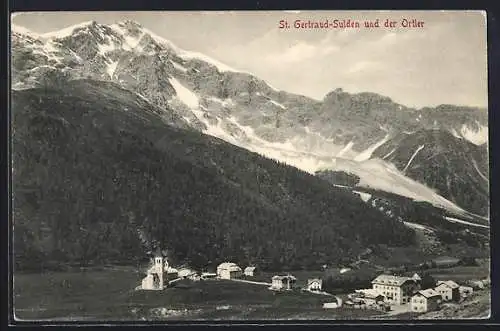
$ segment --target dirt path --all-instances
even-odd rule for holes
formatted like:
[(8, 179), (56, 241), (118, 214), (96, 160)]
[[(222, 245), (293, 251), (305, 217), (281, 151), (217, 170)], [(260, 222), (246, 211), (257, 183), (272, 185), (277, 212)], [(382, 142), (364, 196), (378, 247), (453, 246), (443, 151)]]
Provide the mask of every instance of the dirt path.
[(259, 282), (246, 280), (240, 279), (230, 279), (231, 281), (247, 283), (253, 284), (266, 286), (270, 286), (272, 285), (271, 283)]

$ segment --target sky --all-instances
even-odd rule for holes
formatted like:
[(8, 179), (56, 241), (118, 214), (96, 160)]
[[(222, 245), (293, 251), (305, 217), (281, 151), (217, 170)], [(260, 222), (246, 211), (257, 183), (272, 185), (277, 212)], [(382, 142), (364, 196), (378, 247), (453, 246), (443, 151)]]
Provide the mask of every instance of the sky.
[[(487, 52), (486, 15), (479, 11), (261, 11), (234, 11), (230, 12), (38, 12), (13, 14), (12, 23), (29, 29), (37, 33), (50, 32), (85, 21), (95, 20), (100, 23), (109, 24), (128, 19), (133, 20), (162, 37), (168, 39), (181, 48), (206, 54), (230, 66), (253, 74), (279, 89), (321, 100), (329, 92), (337, 88), (353, 93), (364, 92), (374, 92), (390, 97), (396, 102), (412, 107), (436, 106), (440, 104), (450, 104), (487, 107)], [(317, 29), (294, 28), (295, 20), (333, 23), (336, 19), (341, 21), (349, 19), (360, 23), (360, 28), (339, 28)], [(422, 21), (423, 27), (402, 27), (403, 19)], [(371, 21), (379, 19), (380, 28), (364, 28), (364, 21)], [(280, 20), (286, 20), (291, 28), (279, 29)], [(385, 19), (396, 22), (396, 27), (384, 27)]]

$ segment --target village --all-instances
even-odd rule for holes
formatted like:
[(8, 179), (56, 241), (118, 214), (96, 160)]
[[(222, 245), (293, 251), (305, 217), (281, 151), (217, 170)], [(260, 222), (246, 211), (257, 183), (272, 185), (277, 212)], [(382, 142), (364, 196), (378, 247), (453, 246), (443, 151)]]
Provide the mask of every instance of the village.
[[(392, 315), (409, 313), (418, 314), (440, 310), (445, 304), (461, 303), (469, 297), (476, 291), (480, 291), (490, 286), (490, 278), (478, 279), (471, 279), (460, 283), (452, 280), (439, 280), (430, 286), (426, 283), (423, 287), (421, 276), (417, 272), (410, 277), (382, 273), (371, 281), (371, 288), (360, 288), (344, 295), (337, 295), (326, 292), (323, 287), (323, 280), (319, 278), (308, 278), (302, 286), (298, 286), (298, 279), (292, 273), (275, 274), (267, 282), (258, 277), (259, 271), (256, 266), (248, 266), (243, 268), (232, 262), (225, 262), (218, 265), (215, 273), (207, 272), (199, 272), (190, 268), (173, 268), (161, 253), (157, 252), (152, 259), (146, 276), (135, 290), (155, 291), (167, 289), (182, 281), (194, 282), (223, 280), (265, 286), (271, 291), (278, 293), (300, 291), (325, 296), (325, 300), (322, 304), (322, 309), (336, 309), (371, 310)], [(350, 268), (343, 268), (340, 273), (350, 272)]]

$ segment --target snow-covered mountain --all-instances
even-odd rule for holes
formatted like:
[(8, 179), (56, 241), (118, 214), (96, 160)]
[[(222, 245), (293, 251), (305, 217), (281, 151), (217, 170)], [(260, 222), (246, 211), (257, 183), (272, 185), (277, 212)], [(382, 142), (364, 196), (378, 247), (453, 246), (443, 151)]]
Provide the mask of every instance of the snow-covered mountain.
[[(373, 160), (374, 152), (403, 133), (427, 129), (443, 130), (478, 145), (488, 143), (487, 110), (444, 105), (434, 108), (412, 109), (394, 102), (390, 98), (371, 93), (350, 94), (338, 89), (331, 92), (321, 101), (279, 90), (252, 74), (232, 68), (202, 54), (184, 50), (133, 21), (122, 21), (108, 26), (91, 20), (59, 31), (38, 35), (18, 26), (12, 25), (12, 89), (22, 89), (38, 86), (49, 87), (72, 79), (87, 78), (114, 82), (136, 93), (157, 107), (171, 109), (190, 127), (244, 148), (287, 163), (311, 173), (321, 169), (335, 169), (353, 172), (361, 177), (364, 184), (417, 199), (423, 199), (442, 206), (457, 205), (421, 184), (429, 184), (422, 178), (409, 178), (389, 160)], [(380, 175), (375, 178), (372, 172), (376, 170)], [(430, 194), (421, 194), (428, 189)]]
[(381, 146), (374, 152), (375, 156), (391, 163), (406, 176), (419, 181), (434, 189), (441, 195), (477, 214), (487, 215), (489, 210), (489, 174), (487, 152), (485, 146), (478, 146), (464, 139), (458, 139), (449, 132), (442, 130), (422, 130), (411, 134), (401, 134)]

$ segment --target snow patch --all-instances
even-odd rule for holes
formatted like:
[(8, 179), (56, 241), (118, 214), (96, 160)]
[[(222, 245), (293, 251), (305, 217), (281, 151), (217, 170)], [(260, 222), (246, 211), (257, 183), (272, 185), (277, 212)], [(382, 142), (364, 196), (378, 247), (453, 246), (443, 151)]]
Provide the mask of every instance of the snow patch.
[(488, 127), (480, 124), (477, 120), (476, 122), (478, 126), (478, 129), (472, 128), (471, 128), (465, 124), (463, 124), (460, 130), (461, 135), (466, 139), (474, 144), (478, 145), (482, 145), (488, 141)]
[(113, 77), (115, 71), (118, 64), (118, 61), (116, 61), (109, 63), (107, 66), (106, 71), (111, 78)]
[(452, 202), (446, 199), (428, 187), (407, 177), (399, 171), (391, 164), (379, 159), (372, 159), (361, 162), (338, 158), (334, 160), (333, 164), (326, 169), (348, 172), (356, 175), (361, 178), (358, 186), (363, 187), (371, 188), (393, 193), (413, 199), (416, 201), (426, 201), (438, 206), (444, 207), (449, 210), (461, 213), (465, 213), (465, 211)]
[(107, 52), (113, 51), (115, 48), (114, 44), (110, 42), (103, 44), (98, 44), (99, 52), (99, 54), (104, 56)]
[(474, 167), (478, 173), (485, 181), (489, 181), (488, 177), (486, 176), (480, 171), (476, 162), (473, 158), (472, 161)]
[(270, 142), (261, 138), (256, 135), (254, 130), (252, 127), (239, 124), (233, 116), (228, 119), (241, 130), (244, 132), (249, 141), (242, 146), (245, 148), (269, 158), (283, 162), (296, 167), (313, 175), (317, 169), (324, 168), (328, 168), (332, 162), (332, 158), (301, 151), (296, 148), (290, 140), (283, 143), (275, 142)]
[(405, 224), (407, 227), (418, 230), (422, 230), (428, 232), (434, 232), (433, 229), (430, 228), (426, 226), (424, 226), (420, 224), (409, 222), (404, 221), (403, 224)]
[(143, 95), (139, 93), (136, 93), (140, 98), (148, 102), (150, 102), (150, 100)]
[(452, 128), (450, 131), (450, 132), (455, 138), (462, 139), (463, 137), (457, 132), (455, 128)]
[(270, 100), (268, 101), (275, 105), (283, 109), (285, 109), (287, 108), (283, 105), (273, 100)]
[(376, 143), (357, 155), (354, 159), (354, 160), (359, 162), (368, 160), (376, 149), (385, 143), (389, 140), (390, 136), (388, 133), (383, 139)]
[(363, 201), (366, 202), (372, 197), (372, 195), (368, 193), (357, 191), (352, 191), (357, 194), (358, 194)]
[(180, 71), (185, 72), (187, 72), (188, 69), (174, 61), (170, 61), (174, 67), (175, 68)]
[(384, 156), (383, 156), (382, 160), (383, 158), (384, 160), (394, 153), (395, 152), (397, 148), (394, 148), (393, 150), (388, 153)]
[(268, 87), (277, 92), (278, 92), (282, 91), (278, 89), (273, 86), (267, 82), (265, 82)]
[(197, 95), (187, 88), (182, 85), (178, 80), (170, 76), (169, 80), (170, 84), (175, 88), (176, 94), (180, 101), (184, 103), (187, 106), (192, 109), (198, 109), (199, 107), (199, 100)]
[(403, 173), (405, 173), (407, 169), (420, 150), (421, 150), (426, 146), (424, 145), (420, 145), (410, 158), (407, 164), (403, 170)]
[(338, 153), (337, 153), (336, 157), (341, 157), (347, 152), (351, 150), (352, 150), (353, 144), (353, 142), (351, 141)]
[(219, 98), (211, 96), (207, 99), (213, 102), (216, 102), (220, 104), (225, 107), (235, 106), (233, 105), (235, 105), (233, 100), (229, 98), (223, 100)]
[(143, 33), (137, 37), (133, 37), (129, 35), (127, 31), (117, 24), (111, 24), (109, 27), (114, 31), (120, 35), (121, 35), (125, 42), (126, 43), (121, 45), (124, 50), (130, 50), (135, 49), (144, 35), (144, 33)]
[(464, 224), (477, 227), (485, 228), (489, 228), (489, 226), (475, 223), (470, 222), (459, 219), (452, 217), (445, 217), (445, 219), (451, 222)]
[(208, 56), (201, 53), (184, 50), (178, 47), (170, 41), (164, 38), (157, 35), (151, 31), (147, 29), (143, 28), (143, 32), (148, 34), (157, 42), (166, 45), (170, 48), (174, 50), (178, 56), (186, 60), (195, 59), (201, 60), (213, 65), (220, 71), (243, 72), (230, 67)]

